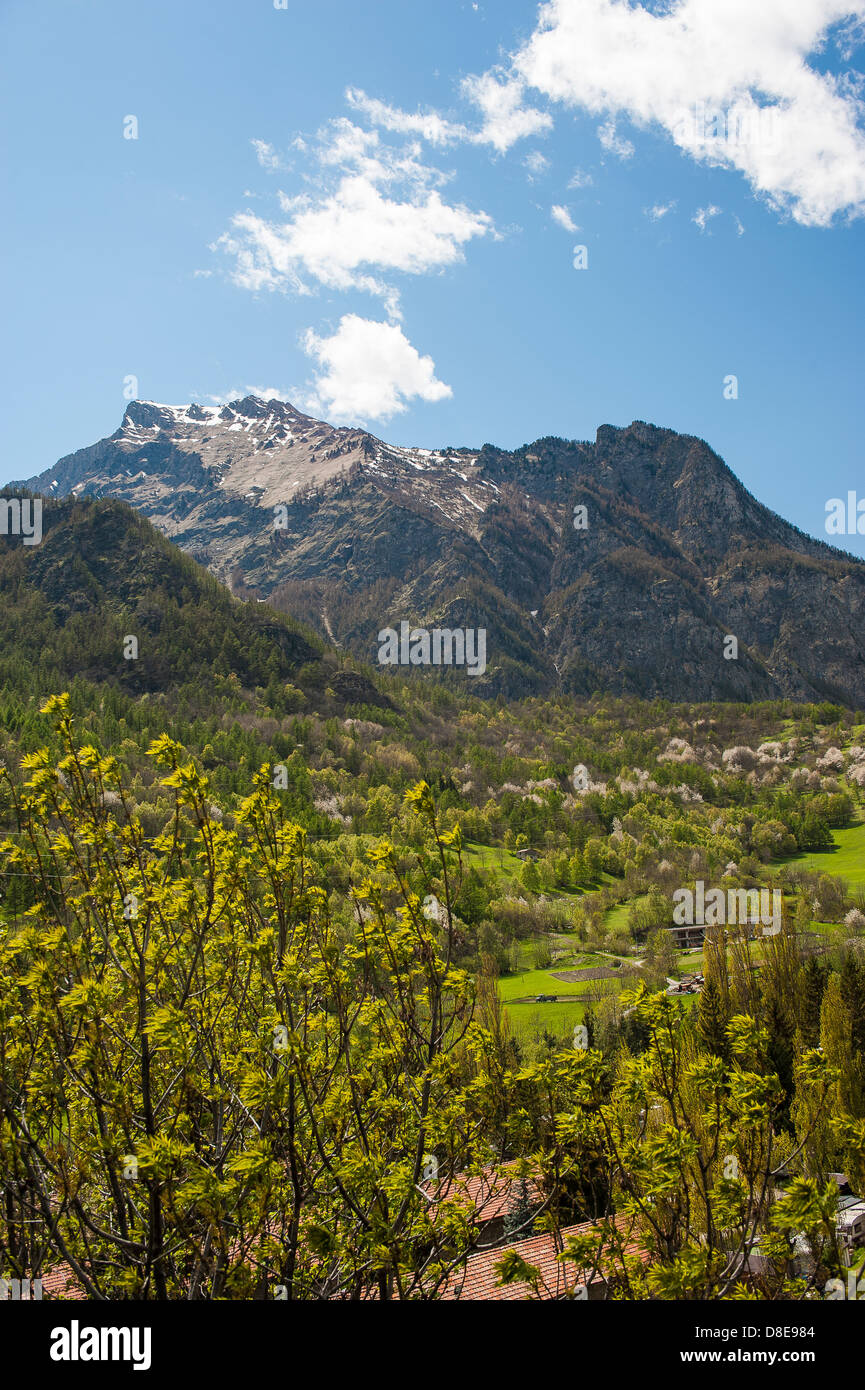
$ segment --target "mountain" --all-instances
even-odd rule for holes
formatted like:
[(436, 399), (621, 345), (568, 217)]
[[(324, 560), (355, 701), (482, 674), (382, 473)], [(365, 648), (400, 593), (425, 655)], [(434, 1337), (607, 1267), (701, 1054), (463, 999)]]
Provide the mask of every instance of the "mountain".
[(330, 712), (344, 712), (346, 704), (385, 705), (389, 703), (361, 673), (340, 669), (340, 658), (312, 632), (261, 602), (242, 602), (126, 504), (116, 500), (70, 497), (48, 500), (43, 507), (41, 542), (30, 546), (14, 535), (0, 539), (0, 685), (9, 692), (48, 694), (77, 680), (94, 686), (109, 685), (128, 696), (148, 695), (172, 706), (182, 689), (184, 698), (210, 712), (218, 686), (229, 702), (242, 691), (265, 686), (275, 706), (285, 702), (285, 691), (296, 709), (306, 693), (315, 693), (317, 705)]
[(25, 485), (46, 494), (123, 498), (241, 596), (264, 598), (367, 662), (377, 661), (379, 631), (405, 620), (424, 627), (487, 629), (487, 672), (465, 679), (475, 694), (515, 696), (559, 690), (583, 695), (598, 690), (688, 700), (826, 699), (865, 707), (865, 564), (805, 535), (755, 500), (703, 440), (641, 422), (599, 428), (594, 443), (545, 438), (512, 452), (493, 447), (424, 449), (395, 447), (360, 429), (334, 428), (280, 402), (247, 397), (222, 407), (175, 407), (133, 401), (114, 435), (64, 458)]

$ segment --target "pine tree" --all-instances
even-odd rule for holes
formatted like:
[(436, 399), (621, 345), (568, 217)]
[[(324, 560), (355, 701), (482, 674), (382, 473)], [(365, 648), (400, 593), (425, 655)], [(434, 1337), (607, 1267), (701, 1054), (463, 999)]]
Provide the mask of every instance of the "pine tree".
[(793, 1094), (793, 1030), (789, 1012), (777, 995), (772, 993), (764, 1008), (764, 1020), (769, 1039), (768, 1054), (769, 1069), (777, 1075), (785, 1093), (785, 1120), (788, 1113), (789, 1104)]
[(811, 956), (800, 971), (798, 996), (799, 1004), (799, 1023), (805, 1046), (814, 1047), (819, 1044), (821, 1007), (827, 979), (827, 971), (817, 957)]
[(532, 1234), (533, 1225), (532, 1220), (532, 1205), (529, 1198), (528, 1185), (526, 1178), (520, 1178), (514, 1185), (514, 1191), (505, 1216), (504, 1233), (506, 1237), (517, 1237), (521, 1239)]
[(708, 980), (700, 995), (697, 1030), (699, 1039), (703, 1047), (712, 1054), (722, 1058), (726, 1057), (728, 1048), (726, 1034), (727, 1019), (718, 985), (712, 980)]
[(854, 1114), (858, 1100), (859, 1082), (858, 1070), (855, 1066), (852, 1039), (852, 1027), (850, 1013), (844, 1001), (840, 974), (832, 972), (824, 996), (821, 1011), (820, 1043), (827, 1061), (840, 1072), (837, 1094), (839, 1108)]
[(851, 950), (844, 957), (841, 974), (841, 993), (851, 1021), (851, 1038), (854, 1051), (861, 1055), (865, 1054), (865, 963), (857, 959)]

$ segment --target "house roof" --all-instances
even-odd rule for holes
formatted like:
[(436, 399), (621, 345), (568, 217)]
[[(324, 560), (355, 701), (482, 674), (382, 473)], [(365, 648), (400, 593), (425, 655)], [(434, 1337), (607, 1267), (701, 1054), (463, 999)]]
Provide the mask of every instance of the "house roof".
[[(514, 1165), (506, 1165), (502, 1168), (486, 1167), (481, 1174), (472, 1175), (459, 1173), (440, 1181), (427, 1184), (426, 1190), (436, 1208), (444, 1201), (467, 1204), (474, 1208), (477, 1221), (484, 1224), (505, 1216), (516, 1200), (520, 1178)], [(540, 1206), (543, 1198), (536, 1176), (528, 1175), (525, 1180), (527, 1200), (532, 1207)]]
[[(583, 1235), (599, 1231), (595, 1222), (586, 1222), (561, 1229), (558, 1240), (552, 1233), (545, 1233), (471, 1255), (464, 1268), (452, 1275), (442, 1296), (445, 1301), (522, 1301), (539, 1297), (544, 1300), (562, 1299), (577, 1285), (584, 1281), (591, 1271), (581, 1271), (572, 1260), (559, 1260), (562, 1247), (570, 1237)], [(528, 1283), (520, 1282), (503, 1286), (498, 1284), (498, 1267), (503, 1255), (511, 1250), (540, 1271), (541, 1279), (538, 1295)], [(616, 1257), (606, 1257), (603, 1267), (587, 1280), (590, 1286), (602, 1286), (615, 1271)], [(646, 1256), (641, 1244), (635, 1241), (627, 1241), (624, 1252), (645, 1260)]]
[(865, 1202), (859, 1201), (848, 1205), (840, 1209), (837, 1214), (837, 1224), (840, 1228), (854, 1225), (861, 1221), (865, 1215)]
[(86, 1293), (77, 1282), (73, 1273), (69, 1266), (65, 1263), (55, 1267), (41, 1275), (42, 1283), (43, 1298), (62, 1299), (78, 1301), (86, 1300)]

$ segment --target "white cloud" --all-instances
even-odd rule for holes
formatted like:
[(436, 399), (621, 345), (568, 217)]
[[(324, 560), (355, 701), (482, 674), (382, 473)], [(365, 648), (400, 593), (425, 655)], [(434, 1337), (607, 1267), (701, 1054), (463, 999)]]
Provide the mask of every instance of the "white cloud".
[(535, 150), (524, 156), (522, 162), (529, 174), (529, 178), (530, 182), (548, 172), (550, 165), (549, 159), (540, 151)]
[(623, 160), (629, 159), (634, 153), (634, 146), (632, 142), (618, 134), (615, 120), (611, 117), (597, 129), (597, 134), (602, 147), (606, 152), (610, 153)]
[(721, 214), (722, 209), (714, 205), (710, 205), (703, 208), (698, 208), (691, 220), (697, 225), (701, 232), (705, 231), (711, 219)]
[(464, 244), (493, 230), (489, 215), (445, 201), (435, 186), (444, 176), (420, 162), (417, 147), (394, 149), (382, 143), (376, 131), (365, 131), (345, 119), (331, 123), (318, 149), (323, 184), (312, 193), (280, 197), (284, 220), (270, 220), (249, 210), (235, 214), (230, 230), (215, 245), (234, 259), (232, 278), (239, 287), (251, 290), (289, 290), (306, 295), (318, 286), (341, 291), (357, 289), (383, 297), (393, 315), (397, 313), (397, 292), (381, 275), (395, 272), (416, 275), (438, 271), (462, 260)]
[(574, 172), (568, 184), (568, 188), (579, 189), (593, 185), (593, 179), (591, 174), (578, 168)]
[(504, 153), (520, 139), (544, 133), (552, 128), (552, 117), (534, 108), (524, 106), (525, 84), (520, 78), (494, 70), (479, 76), (470, 76), (464, 79), (462, 85), (463, 94), (481, 110), (484, 125), (472, 138), (478, 143), (491, 145), (500, 153)]
[(415, 135), (434, 145), (442, 146), (457, 142), (490, 145), (499, 153), (504, 153), (520, 140), (549, 132), (553, 123), (549, 114), (524, 105), (525, 83), (519, 76), (498, 68), (485, 74), (468, 76), (460, 83), (462, 96), (480, 110), (482, 125), (474, 130), (465, 124), (451, 121), (436, 111), (408, 112), (368, 95), (361, 89), (350, 88), (345, 92), (349, 104), (375, 126), (404, 135)]
[(275, 170), (280, 167), (280, 161), (278, 156), (271, 145), (264, 141), (259, 139), (251, 139), (251, 143), (256, 152), (256, 156), (259, 164), (264, 168)]
[(278, 388), (255, 386), (248, 386), (243, 395), (251, 395), (261, 400), (266, 401), (276, 400), (286, 402), (290, 402), (290, 396), (285, 392)]
[(569, 211), (565, 206), (559, 205), (553, 205), (551, 209), (551, 216), (556, 223), (570, 233), (575, 233), (580, 229), (574, 222)]
[(360, 89), (350, 88), (346, 92), (346, 97), (350, 105), (369, 119), (373, 124), (397, 133), (418, 135), (432, 145), (444, 145), (457, 141), (467, 140), (469, 133), (465, 126), (451, 122), (436, 112), (410, 113), (400, 110), (369, 96)]
[(740, 236), (744, 234), (745, 228), (738, 216), (735, 214), (731, 214), (736, 225), (737, 233)]
[(739, 170), (758, 194), (777, 210), (786, 210), (805, 225), (829, 225), (837, 213), (865, 214), (865, 133), (862, 128), (863, 104), (856, 76), (817, 71), (806, 59), (822, 48), (831, 27), (865, 18), (865, 0), (668, 0), (660, 9), (620, 0), (548, 0), (541, 7), (536, 31), (513, 59), (514, 70), (524, 82), (554, 100), (607, 118), (601, 129), (602, 141), (615, 141), (616, 120), (625, 117), (639, 127), (659, 126), (694, 160)]
[(237, 387), (218, 395), (209, 394), (204, 399), (215, 405), (226, 405), (249, 396), (255, 397), (265, 402), (275, 400), (291, 403), (291, 398), (289, 394), (278, 388), (247, 385), (243, 387)]
[(408, 403), (416, 399), (434, 403), (451, 396), (451, 388), (436, 378), (432, 357), (420, 355), (397, 324), (368, 320), (353, 314), (343, 315), (335, 334), (324, 338), (309, 329), (304, 338), (304, 349), (321, 367), (314, 381), (313, 392), (306, 403), (306, 408), (320, 411), (335, 423), (388, 419), (408, 409)]
[(662, 219), (672, 211), (676, 206), (676, 201), (674, 200), (666, 204), (656, 204), (646, 210), (646, 215), (653, 221), (658, 221)]

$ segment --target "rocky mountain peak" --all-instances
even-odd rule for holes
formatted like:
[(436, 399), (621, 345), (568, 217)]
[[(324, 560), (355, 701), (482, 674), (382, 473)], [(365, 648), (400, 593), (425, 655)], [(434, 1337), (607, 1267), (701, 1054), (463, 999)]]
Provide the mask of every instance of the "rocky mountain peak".
[[(685, 699), (827, 698), (865, 705), (865, 565), (801, 533), (756, 500), (704, 440), (638, 420), (625, 427), (602, 424), (591, 443), (544, 437), (519, 449), (411, 448), (389, 444), (361, 429), (330, 426), (286, 402), (249, 395), (224, 404), (175, 406), (132, 401), (116, 434), (59, 461), (26, 486), (56, 496), (88, 494), (123, 498), (238, 592), (269, 599), (365, 659), (376, 660), (376, 632), (405, 620), (487, 630), (488, 671), (474, 692), (518, 694), (551, 687), (582, 693), (604, 688)], [(736, 636), (739, 655), (725, 660), (724, 641)]]

